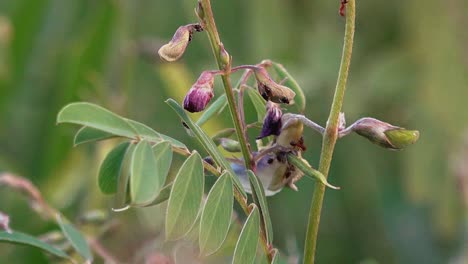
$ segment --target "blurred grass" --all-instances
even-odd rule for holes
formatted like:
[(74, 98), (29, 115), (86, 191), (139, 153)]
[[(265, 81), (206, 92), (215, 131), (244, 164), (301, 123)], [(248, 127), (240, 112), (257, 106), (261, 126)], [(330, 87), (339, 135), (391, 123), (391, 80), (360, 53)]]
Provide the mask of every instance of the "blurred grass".
[[(448, 263), (466, 251), (466, 208), (451, 165), (464, 136), (468, 133), (468, 113), (465, 101), (468, 96), (468, 30), (468, 2), (462, 0), (442, 1), (375, 1), (358, 3), (356, 42), (344, 109), (349, 124), (363, 116), (371, 116), (402, 126), (422, 131), (418, 144), (400, 152), (391, 152), (381, 149), (354, 135), (339, 141), (332, 166), (330, 182), (342, 187), (342, 191), (327, 191), (318, 246), (318, 263), (359, 263), (363, 261), (382, 263)], [(164, 65), (148, 55), (148, 50), (154, 55), (159, 45), (170, 38), (177, 26), (194, 21), (194, 0), (157, 1), (93, 0), (2, 0), (0, 4), (0, 171), (7, 170), (27, 177), (42, 188), (46, 197), (72, 219), (92, 208), (110, 209), (110, 200), (97, 191), (96, 178), (98, 166), (113, 142), (72, 148), (72, 137), (76, 129), (66, 126), (55, 127), (55, 115), (65, 103), (81, 100), (94, 102), (125, 116), (144, 122), (159, 131), (180, 139), (191, 147), (197, 146), (185, 132), (177, 118), (163, 102), (169, 96), (180, 101), (201, 70), (216, 68), (206, 37), (202, 34), (196, 35), (182, 61), (175, 65)], [(337, 15), (338, 1), (316, 1), (243, 0), (239, 1), (212, 1), (221, 37), (235, 64), (254, 63), (267, 58), (283, 63), (305, 90), (308, 101), (307, 116), (323, 124), (327, 117), (335, 83), (342, 43), (343, 19)], [(305, 179), (298, 183), (300, 192), (285, 191), (269, 199), (276, 243), (285, 255), (301, 254), (307, 214), (313, 182)], [(138, 210), (116, 215), (124, 226), (134, 227), (133, 233), (121, 229), (105, 240), (105, 244), (121, 258), (128, 260), (135, 249), (144, 243), (135, 234), (144, 234), (143, 241), (158, 233), (160, 225), (151, 222), (151, 216)], [(11, 215), (13, 228), (39, 234), (53, 228), (33, 215), (19, 196), (3, 188), (0, 192), (0, 210)], [(39, 263), (47, 260), (35, 250), (2, 244), (0, 248), (0, 262), (7, 260), (11, 263)], [(320, 140), (313, 132), (306, 131), (307, 157), (311, 164), (318, 164)], [(230, 123), (226, 113), (205, 127), (211, 132)], [(247, 104), (248, 120), (255, 120), (255, 110)], [(163, 211), (157, 208), (150, 211), (158, 217)], [(217, 86), (216, 96), (222, 92)]]

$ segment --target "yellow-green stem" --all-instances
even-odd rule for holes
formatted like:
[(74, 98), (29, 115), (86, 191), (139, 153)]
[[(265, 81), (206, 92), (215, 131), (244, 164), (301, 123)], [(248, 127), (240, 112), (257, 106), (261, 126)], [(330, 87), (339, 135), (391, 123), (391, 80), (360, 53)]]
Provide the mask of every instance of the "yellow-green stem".
[[(323, 138), (319, 170), (327, 178), (332, 158), (335, 144), (338, 137), (338, 129), (339, 115), (342, 108), (349, 68), (351, 60), (355, 25), (355, 0), (349, 0), (346, 7), (346, 23), (343, 50), (337, 83), (333, 100), (327, 124)], [(303, 263), (307, 264), (311, 264), (315, 261), (317, 238), (319, 227), (321, 211), (326, 187), (322, 184), (317, 183), (313, 195), (310, 208), (308, 225), (305, 242), (304, 253), (304, 259)]]

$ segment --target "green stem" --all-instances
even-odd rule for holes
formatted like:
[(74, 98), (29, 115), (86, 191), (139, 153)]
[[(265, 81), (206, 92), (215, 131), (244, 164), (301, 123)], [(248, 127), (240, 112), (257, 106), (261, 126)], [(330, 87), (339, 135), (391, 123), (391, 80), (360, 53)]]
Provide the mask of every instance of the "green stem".
[(249, 168), (255, 171), (255, 165), (252, 161), (252, 155), (248, 145), (248, 142), (245, 136), (244, 130), (244, 126), (241, 120), (237, 106), (235, 102), (232, 86), (230, 80), (230, 75), (231, 71), (230, 66), (230, 60), (227, 66), (222, 55), (222, 44), (219, 37), (211, 7), (211, 4), (209, 0), (200, 0), (199, 3), (202, 9), (202, 15), (200, 18), (205, 31), (207, 32), (212, 48), (215, 57), (220, 70), (224, 71), (224, 74), (221, 76), (230, 112), (238, 138), (243, 156), (246, 168)]
[[(323, 138), (319, 170), (327, 178), (332, 158), (335, 144), (338, 137), (338, 131), (339, 115), (342, 108), (349, 68), (351, 60), (355, 25), (355, 0), (349, 0), (346, 9), (346, 23), (344, 41), (342, 56), (336, 88), (327, 124)], [(314, 191), (309, 213), (309, 219), (305, 243), (304, 254), (304, 259), (303, 263), (312, 264), (315, 260), (316, 245), (322, 205), (325, 192), (325, 185), (321, 184), (317, 184)]]

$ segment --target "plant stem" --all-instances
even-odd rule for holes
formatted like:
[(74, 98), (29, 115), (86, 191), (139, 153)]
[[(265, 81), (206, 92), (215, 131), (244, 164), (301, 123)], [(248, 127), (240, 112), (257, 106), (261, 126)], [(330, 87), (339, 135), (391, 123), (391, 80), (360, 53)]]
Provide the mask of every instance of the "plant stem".
[(227, 99), (229, 108), (236, 132), (240, 145), (246, 168), (249, 168), (255, 172), (255, 165), (252, 161), (252, 155), (245, 135), (244, 130), (234, 97), (232, 86), (230, 80), (230, 60), (227, 66), (226, 66), (221, 53), (222, 51), (222, 44), (219, 37), (211, 7), (211, 4), (209, 0), (200, 0), (199, 4), (202, 9), (203, 15), (200, 19), (205, 31), (207, 32), (212, 48), (215, 57), (220, 70), (224, 71), (224, 74), (221, 76)]
[[(249, 146), (244, 127), (245, 125), (242, 121), (239, 111), (234, 99), (234, 94), (230, 80), (231, 68), (231, 63), (230, 58), (226, 65), (226, 58), (223, 58), (222, 53), (225, 51), (219, 37), (211, 7), (211, 3), (210, 0), (199, 0), (199, 17), (204, 28), (208, 35), (219, 69), (224, 71), (222, 78), (224, 88), (228, 103), (229, 108), (244, 159), (246, 169), (250, 169), (255, 173), (256, 169), (255, 163)], [(272, 257), (269, 251), (269, 246), (267, 242), (265, 232), (260, 232), (261, 241), (262, 247), (269, 262), (271, 262)], [(249, 209), (244, 207), (247, 202), (241, 199), (240, 200), (236, 198), (240, 203), (247, 215), (251, 212)]]
[[(349, 0), (346, 9), (346, 23), (342, 56), (336, 88), (329, 116), (323, 137), (321, 156), (319, 166), (319, 171), (327, 178), (332, 158), (335, 144), (338, 137), (338, 131), (339, 115), (342, 108), (349, 68), (351, 59), (355, 26), (355, 0)], [(308, 225), (304, 250), (304, 263), (310, 264), (314, 263), (315, 259), (317, 236), (319, 227), (321, 210), (325, 191), (325, 185), (321, 184), (316, 184), (313, 195), (310, 207)]]

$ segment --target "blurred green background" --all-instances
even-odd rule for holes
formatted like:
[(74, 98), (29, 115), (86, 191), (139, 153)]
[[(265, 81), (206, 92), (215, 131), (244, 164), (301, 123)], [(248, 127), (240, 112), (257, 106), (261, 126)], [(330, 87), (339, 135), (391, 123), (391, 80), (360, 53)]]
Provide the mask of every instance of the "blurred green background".
[[(468, 263), (468, 88), (468, 2), (464, 0), (387, 1), (376, 0), (357, 2), (357, 28), (348, 88), (343, 109), (349, 123), (367, 115), (407, 128), (421, 130), (420, 142), (400, 152), (382, 149), (355, 135), (349, 136), (338, 142), (330, 174), (330, 182), (343, 188), (339, 191), (327, 190), (319, 235), (317, 263)], [(185, 132), (176, 116), (163, 101), (171, 96), (180, 102), (201, 71), (216, 68), (207, 38), (204, 34), (197, 34), (180, 63), (160, 64), (156, 54), (158, 47), (170, 39), (177, 26), (195, 21), (196, 0), (1, 0), (0, 5), (0, 170), (26, 177), (38, 186), (48, 201), (72, 220), (90, 210), (99, 209), (109, 212), (119, 225), (101, 239), (103, 245), (119, 259), (129, 263), (141, 263), (145, 251), (169, 256), (184, 246), (162, 243), (160, 236), (164, 210), (160, 207), (115, 213), (110, 212), (111, 198), (99, 193), (96, 180), (98, 167), (104, 156), (116, 142), (112, 141), (73, 147), (72, 141), (76, 126), (55, 126), (55, 117), (61, 107), (72, 101), (90, 101), (179, 139), (191, 147), (199, 147)], [(212, 1), (222, 41), (234, 59), (234, 64), (253, 64), (267, 58), (283, 63), (304, 89), (307, 97), (306, 116), (324, 125), (327, 117), (334, 89), (341, 51), (344, 21), (338, 14), (339, 1), (290, 0), (239, 0), (235, 1)], [(286, 190), (269, 199), (276, 244), (291, 264), (301, 256), (307, 215), (314, 183), (306, 178), (298, 182), (299, 192)], [(10, 215), (12, 228), (38, 235), (57, 227), (33, 213), (22, 196), (4, 187), (0, 187), (0, 211)], [(37, 249), (0, 244), (0, 263), (45, 263), (49, 260)], [(306, 130), (305, 139), (308, 149), (305, 156), (313, 166), (318, 164), (321, 140), (315, 133)], [(207, 124), (205, 128), (212, 134), (218, 128), (232, 126), (225, 112), (221, 117)], [(254, 120), (256, 115), (251, 105), (247, 104), (247, 120)], [(216, 96), (222, 92), (218, 82)]]

